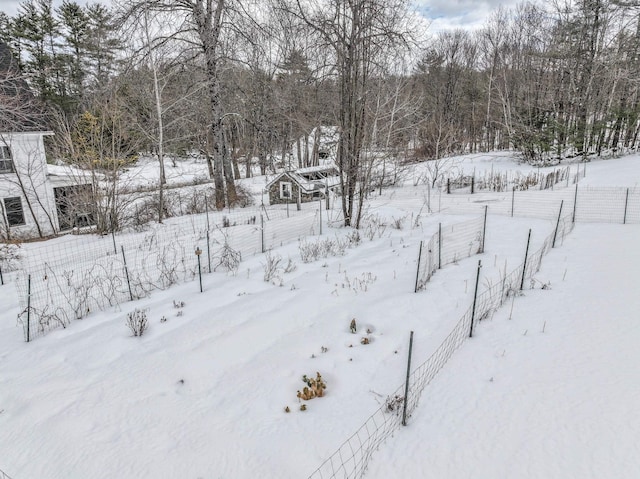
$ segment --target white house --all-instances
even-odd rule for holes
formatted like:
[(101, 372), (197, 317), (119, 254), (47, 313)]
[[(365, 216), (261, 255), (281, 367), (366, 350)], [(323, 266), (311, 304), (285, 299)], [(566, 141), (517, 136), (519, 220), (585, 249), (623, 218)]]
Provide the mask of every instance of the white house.
[(0, 131), (0, 209), (3, 217), (0, 226), (0, 238), (13, 239), (50, 236), (59, 230), (52, 189), (48, 183), (43, 140), (44, 136), (51, 133), (46, 131), (12, 132)]
[(23, 79), (7, 45), (0, 41), (0, 240), (10, 240), (51, 236), (76, 224), (75, 218), (70, 221), (68, 217), (70, 193), (86, 187), (65, 183), (54, 187), (47, 173), (44, 140), (45, 136), (54, 134), (44, 125), (43, 116), (36, 100)]

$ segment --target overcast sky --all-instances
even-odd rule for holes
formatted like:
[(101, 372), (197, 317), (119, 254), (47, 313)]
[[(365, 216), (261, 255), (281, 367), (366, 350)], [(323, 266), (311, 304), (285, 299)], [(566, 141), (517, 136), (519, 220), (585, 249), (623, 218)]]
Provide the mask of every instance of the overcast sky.
[[(501, 0), (413, 0), (421, 14), (432, 22), (430, 30), (432, 34), (440, 30), (458, 28), (476, 28), (480, 26), (492, 11), (502, 4), (506, 6), (515, 4), (517, 1)], [(0, 10), (11, 16), (16, 15), (20, 0), (0, 0)], [(60, 5), (63, 0), (53, 0), (54, 6)], [(80, 0), (81, 4), (86, 3)]]
[(479, 28), (489, 16), (491, 12), (495, 10), (501, 5), (507, 7), (515, 5), (519, 2), (513, 0), (413, 0), (421, 14), (431, 21), (430, 32), (435, 33), (441, 30), (448, 30), (457, 28), (468, 29), (472, 29)]

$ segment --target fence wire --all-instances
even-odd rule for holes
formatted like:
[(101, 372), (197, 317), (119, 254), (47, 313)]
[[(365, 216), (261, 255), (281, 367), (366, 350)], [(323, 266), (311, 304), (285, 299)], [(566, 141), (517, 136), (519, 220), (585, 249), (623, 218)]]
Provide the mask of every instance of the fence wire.
[(460, 214), (477, 213), (479, 205), (490, 205), (491, 213), (509, 216), (551, 219), (557, 217), (559, 202), (564, 201), (563, 211), (571, 212), (577, 222), (617, 223), (640, 224), (640, 188), (594, 187), (576, 185), (573, 187), (544, 192), (530, 190), (526, 191), (513, 190), (505, 193), (481, 193), (463, 196), (442, 194), (439, 200), (439, 211)]
[[(472, 327), (475, 328), (481, 321), (490, 317), (509, 297), (519, 294), (520, 289), (530, 287), (533, 276), (540, 270), (542, 259), (550, 250), (555, 239), (557, 247), (574, 226), (572, 213), (561, 216), (557, 226), (545, 239), (539, 249), (528, 255), (527, 261), (495, 281), (486, 283), (476, 298), (475, 307), (471, 306), (459, 320), (448, 335), (436, 349), (429, 358), (411, 372), (406, 403), (407, 418), (413, 414), (427, 385), (431, 382), (456, 351), (472, 333)], [(385, 404), (366, 420), (356, 433), (349, 438), (315, 471), (310, 475), (309, 479), (352, 479), (364, 477), (369, 459), (382, 442), (393, 434), (402, 425), (401, 416), (404, 398), (404, 386), (400, 386), (388, 399)]]
[(163, 290), (175, 284), (197, 279), (199, 269), (204, 274), (215, 271), (234, 270), (241, 259), (319, 232), (320, 228), (320, 216), (317, 210), (307, 209), (296, 213), (281, 211), (230, 215), (220, 214), (215, 217), (192, 217), (188, 227), (174, 225), (163, 228), (155, 227), (144, 233), (98, 239), (84, 246), (72, 238), (55, 246), (30, 249), (16, 280), (21, 312), (18, 319), (23, 324), (25, 341), (29, 341), (54, 329), (67, 327), (72, 320), (82, 318), (93, 312), (148, 296), (152, 290)]
[(443, 227), (439, 225), (439, 231), (432, 236), (428, 241), (423, 243), (418, 266), (416, 290), (425, 289), (427, 283), (435, 272), (443, 266), (471, 256), (481, 252), (484, 224), (483, 217), (480, 218)]
[(544, 190), (567, 187), (572, 183), (576, 183), (584, 174), (578, 165), (576, 171), (573, 175), (571, 166), (556, 168), (550, 172), (531, 171), (525, 174), (517, 171), (499, 172), (485, 171), (471, 175), (463, 175), (453, 178), (448, 178), (442, 186), (450, 194), (462, 193), (466, 194), (484, 191), (493, 191), (498, 192), (515, 190)]

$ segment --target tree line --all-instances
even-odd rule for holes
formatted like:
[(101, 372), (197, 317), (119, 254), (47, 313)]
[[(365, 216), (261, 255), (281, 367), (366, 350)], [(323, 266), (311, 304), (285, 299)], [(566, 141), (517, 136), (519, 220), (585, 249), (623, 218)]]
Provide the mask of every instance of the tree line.
[(164, 158), (196, 153), (206, 158), (215, 187), (215, 204), (219, 209), (237, 202), (235, 179), (259, 169), (262, 174), (283, 167), (311, 166), (319, 163), (318, 138), (323, 127), (337, 129), (336, 161), (342, 174), (343, 210), (346, 224), (359, 225), (362, 200), (374, 181), (383, 182), (387, 165), (403, 162), (434, 160), (461, 153), (517, 148), (528, 162), (539, 164), (630, 151), (637, 147), (639, 126), (640, 0), (552, 0), (497, 9), (480, 29), (431, 32), (406, 0), (271, 0), (263, 3), (244, 0), (135, 0), (112, 7), (66, 0), (56, 9), (49, 0), (26, 0), (13, 18), (0, 13), (0, 39), (10, 46), (34, 92), (50, 107), (52, 128), (57, 132), (49, 148), (53, 157), (116, 176), (119, 169), (143, 151), (157, 156), (161, 170), (160, 195), (164, 181)]

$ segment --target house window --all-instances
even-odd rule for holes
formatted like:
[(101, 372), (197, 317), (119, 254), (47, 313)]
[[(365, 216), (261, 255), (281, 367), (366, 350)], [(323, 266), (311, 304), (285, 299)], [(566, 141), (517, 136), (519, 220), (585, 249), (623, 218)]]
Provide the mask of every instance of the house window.
[(9, 226), (19, 226), (25, 224), (25, 220), (22, 205), (21, 198), (19, 197), (4, 198), (4, 204), (5, 212), (7, 220)]
[(280, 198), (283, 199), (291, 199), (292, 197), (292, 184), (289, 182), (281, 182), (280, 185)]
[(5, 173), (12, 173), (15, 171), (11, 154), (11, 150), (8, 146), (0, 145), (0, 174)]

